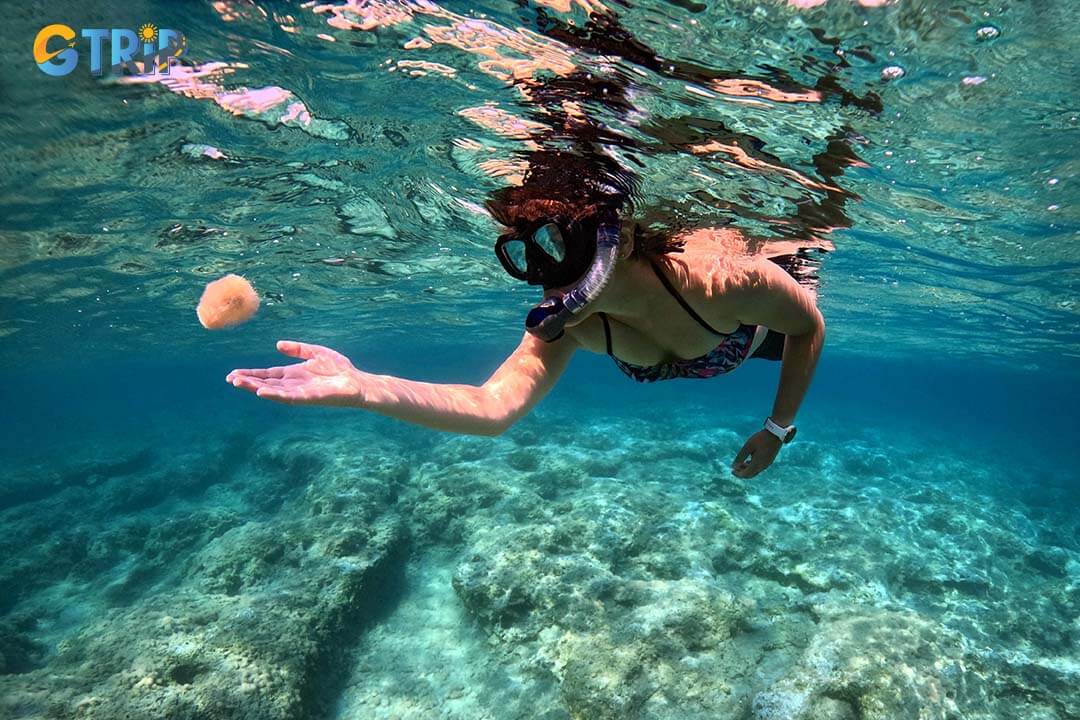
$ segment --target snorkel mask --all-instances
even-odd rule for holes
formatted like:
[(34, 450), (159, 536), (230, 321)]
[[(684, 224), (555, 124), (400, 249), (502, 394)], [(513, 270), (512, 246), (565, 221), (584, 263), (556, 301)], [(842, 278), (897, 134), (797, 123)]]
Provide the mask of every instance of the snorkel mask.
[[(496, 245), (496, 253), (508, 273), (533, 285), (542, 285), (547, 289), (564, 285), (580, 277), (580, 281), (562, 296), (548, 298), (531, 310), (526, 319), (526, 331), (546, 342), (552, 342), (563, 336), (566, 323), (599, 295), (610, 279), (618, 254), (620, 239), (620, 223), (616, 219), (599, 223), (595, 233), (595, 243), (578, 243), (568, 246), (558, 225), (552, 222), (542, 224), (524, 237), (513, 234), (501, 236)], [(592, 258), (582, 276), (582, 268), (591, 252)]]

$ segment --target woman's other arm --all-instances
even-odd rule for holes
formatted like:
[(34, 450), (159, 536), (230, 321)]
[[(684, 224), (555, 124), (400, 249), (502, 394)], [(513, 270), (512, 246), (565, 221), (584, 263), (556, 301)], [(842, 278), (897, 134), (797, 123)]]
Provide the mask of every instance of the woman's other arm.
[[(725, 299), (741, 323), (762, 325), (786, 335), (779, 383), (771, 415), (773, 422), (784, 426), (792, 424), (812, 379), (825, 340), (825, 323), (812, 294), (776, 264), (762, 258), (755, 261), (723, 290)], [(771, 434), (763, 430), (750, 439), (735, 459), (735, 473), (741, 477), (752, 477), (769, 465), (779, 449), (781, 442)]]
[(778, 265), (765, 259), (759, 259), (748, 269), (738, 287), (727, 291), (727, 296), (731, 301), (740, 322), (761, 325), (786, 335), (779, 385), (771, 416), (778, 425), (791, 425), (811, 382), (825, 340), (825, 323), (812, 293), (802, 286)]

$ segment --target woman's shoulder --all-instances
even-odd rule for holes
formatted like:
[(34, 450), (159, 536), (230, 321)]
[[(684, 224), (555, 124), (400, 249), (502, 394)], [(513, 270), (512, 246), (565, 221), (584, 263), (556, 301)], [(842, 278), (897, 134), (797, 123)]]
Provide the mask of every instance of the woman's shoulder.
[(699, 227), (679, 231), (673, 234), (673, 238), (684, 242), (687, 249), (694, 248), (724, 248), (734, 252), (740, 251), (745, 252), (747, 248), (747, 240), (745, 235), (737, 229), (729, 227)]
[(685, 240), (686, 264), (691, 270), (693, 281), (711, 289), (712, 294), (723, 294), (737, 288), (753, 287), (761, 283), (779, 267), (796, 280), (815, 296), (817, 291), (816, 262), (805, 253), (828, 253), (836, 248), (830, 239), (812, 236), (804, 238), (750, 237), (736, 229), (725, 227), (694, 229), (677, 236)]
[(699, 289), (708, 297), (722, 292), (733, 284), (738, 284), (754, 261), (747, 238), (738, 230), (723, 227), (719, 228), (707, 227), (683, 231), (675, 235), (675, 239), (683, 242), (683, 252), (668, 254), (663, 259), (670, 272), (687, 289)]

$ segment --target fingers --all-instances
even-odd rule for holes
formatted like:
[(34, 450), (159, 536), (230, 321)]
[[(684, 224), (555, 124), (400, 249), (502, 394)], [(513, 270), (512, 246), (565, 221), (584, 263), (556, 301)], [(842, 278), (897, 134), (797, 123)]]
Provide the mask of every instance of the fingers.
[(760, 447), (755, 435), (745, 443), (736, 455), (732, 468), (732, 473), (737, 477), (745, 479), (754, 477), (767, 467), (771, 462), (768, 451)]
[(226, 382), (233, 383), (234, 379), (242, 377), (261, 378), (282, 378), (285, 371), (286, 367), (271, 367), (273, 368), (255, 369), (235, 369), (226, 376)]
[(308, 360), (316, 356), (324, 348), (321, 346), (294, 341), (286, 340), (281, 340), (277, 342), (277, 349), (282, 353), (291, 357)]
[(239, 369), (231, 371), (225, 378), (226, 382), (238, 387), (242, 384), (257, 383), (279, 381), (285, 378), (286, 374), (285, 372), (286, 368), (278, 367), (277, 368), (257, 369)]
[(735, 458), (733, 465), (737, 467), (743, 464), (752, 454), (752, 441), (747, 441), (738, 452)]
[(235, 387), (251, 391), (255, 391), (263, 387), (283, 387), (290, 381), (283, 376), (279, 377), (265, 377), (257, 375), (253, 375), (243, 374), (239, 371), (234, 371), (226, 377), (226, 381)]
[(773, 448), (765, 446), (751, 438), (739, 452), (732, 467), (733, 474), (737, 477), (745, 479), (753, 478), (771, 465), (776, 456), (778, 448)]
[(766, 463), (759, 461), (756, 462), (752, 460), (749, 463), (733, 468), (733, 474), (737, 477), (744, 479), (749, 479), (754, 477), (767, 467)]
[(226, 381), (238, 388), (254, 392), (266, 381), (262, 379), (248, 376), (234, 376), (230, 374)]
[(302, 402), (307, 396), (307, 394), (303, 389), (290, 386), (288, 380), (273, 378), (261, 378), (249, 376), (236, 376), (230, 381), (235, 387), (252, 392), (258, 397), (279, 402), (292, 403)]
[(287, 404), (302, 404), (309, 400), (309, 395), (304, 389), (289, 385), (288, 380), (272, 378), (260, 378), (248, 376), (237, 376), (231, 382), (235, 387), (251, 392), (260, 398)]

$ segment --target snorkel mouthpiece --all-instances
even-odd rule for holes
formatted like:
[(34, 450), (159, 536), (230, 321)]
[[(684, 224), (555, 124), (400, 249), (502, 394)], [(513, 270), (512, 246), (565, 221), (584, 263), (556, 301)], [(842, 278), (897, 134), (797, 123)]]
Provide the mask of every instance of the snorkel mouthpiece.
[(566, 323), (599, 295), (610, 279), (617, 258), (620, 238), (620, 226), (618, 222), (599, 224), (596, 239), (596, 254), (590, 268), (580, 282), (563, 296), (548, 298), (531, 310), (526, 318), (526, 328), (528, 332), (546, 342), (552, 342), (563, 336)]
[(565, 324), (572, 315), (565, 307), (562, 298), (548, 298), (531, 310), (526, 319), (526, 327), (527, 331), (545, 342), (553, 342), (563, 335)]

